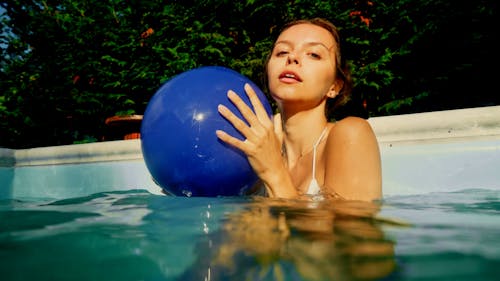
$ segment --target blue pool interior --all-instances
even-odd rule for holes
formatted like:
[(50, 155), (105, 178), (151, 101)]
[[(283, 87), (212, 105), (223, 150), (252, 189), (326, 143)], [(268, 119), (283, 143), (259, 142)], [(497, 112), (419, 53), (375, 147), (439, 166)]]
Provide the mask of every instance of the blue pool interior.
[[(490, 107), (373, 118), (369, 120), (379, 140), (383, 170), (384, 205), (376, 219), (367, 219), (362, 215), (366, 206), (348, 206), (345, 210), (340, 206), (282, 206), (273, 201), (262, 201), (245, 198), (190, 198), (163, 196), (149, 174), (141, 154), (140, 140), (132, 140), (15, 150), (0, 148), (0, 261), (1, 280), (190, 280), (332, 280), (332, 276), (343, 276), (334, 280), (358, 280), (359, 274), (383, 274), (383, 268), (393, 261), (398, 265), (384, 280), (496, 280), (500, 274), (500, 127), (500, 107)], [(306, 232), (301, 230), (300, 216), (321, 222), (325, 209), (336, 214), (334, 233), (327, 236), (314, 226)], [(284, 214), (291, 230), (285, 241), (265, 235), (262, 226), (281, 219), (278, 214)], [(268, 238), (278, 239), (273, 245), (285, 245), (287, 250), (264, 252)], [(238, 224), (232, 224), (231, 216), (242, 222), (245, 232), (259, 231), (258, 235), (238, 235)], [(365, 252), (369, 249), (386, 249), (389, 244), (394, 246), (394, 254)], [(259, 219), (255, 209), (268, 210), (277, 217)], [(232, 250), (236, 252), (219, 267), (216, 261)], [(348, 251), (362, 245), (369, 245), (361, 255)], [(347, 251), (346, 256), (334, 254), (339, 251)], [(252, 229), (252, 222), (257, 222), (257, 229)], [(303, 269), (314, 268), (312, 275), (308, 271)]]

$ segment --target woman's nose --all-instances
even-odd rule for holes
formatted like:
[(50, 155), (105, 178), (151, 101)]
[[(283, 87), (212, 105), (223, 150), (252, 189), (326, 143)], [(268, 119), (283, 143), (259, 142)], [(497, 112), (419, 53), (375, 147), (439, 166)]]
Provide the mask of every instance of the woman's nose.
[(290, 52), (288, 55), (287, 60), (287, 64), (299, 64), (299, 62), (298, 57), (294, 54), (296, 53)]

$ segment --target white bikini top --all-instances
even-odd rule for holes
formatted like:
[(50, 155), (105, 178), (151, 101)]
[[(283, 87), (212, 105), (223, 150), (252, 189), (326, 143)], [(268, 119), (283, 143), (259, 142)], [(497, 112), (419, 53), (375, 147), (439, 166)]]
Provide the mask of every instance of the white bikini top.
[(327, 127), (325, 127), (321, 134), (313, 146), (313, 150), (312, 171), (312, 179), (307, 190), (306, 194), (311, 195), (318, 195), (320, 191), (320, 187), (317, 181), (315, 176), (316, 166), (316, 150), (318, 145), (321, 141), (325, 134), (327, 130)]

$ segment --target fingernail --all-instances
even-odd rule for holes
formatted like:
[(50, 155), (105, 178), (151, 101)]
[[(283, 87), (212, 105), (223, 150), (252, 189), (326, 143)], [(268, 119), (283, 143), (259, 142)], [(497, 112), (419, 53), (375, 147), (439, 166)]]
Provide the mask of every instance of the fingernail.
[(222, 113), (226, 111), (227, 110), (225, 106), (221, 104), (219, 104), (217, 108), (220, 113)]

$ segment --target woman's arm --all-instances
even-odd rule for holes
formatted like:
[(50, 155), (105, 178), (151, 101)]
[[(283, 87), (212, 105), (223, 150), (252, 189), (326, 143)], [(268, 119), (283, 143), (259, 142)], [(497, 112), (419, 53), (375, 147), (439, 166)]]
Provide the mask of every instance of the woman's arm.
[(325, 181), (324, 185), (327, 191), (333, 194), (337, 194), (346, 199), (369, 201), (380, 199), (382, 195), (382, 187), (381, 164), (380, 153), (376, 137), (369, 123), (364, 119), (356, 117), (347, 117), (337, 122), (331, 130), (328, 137), (325, 149)]

